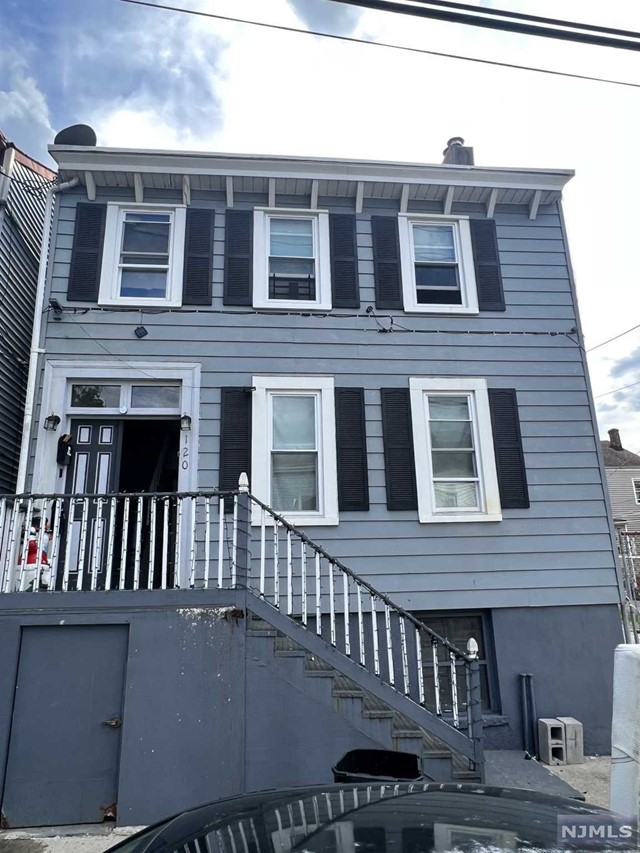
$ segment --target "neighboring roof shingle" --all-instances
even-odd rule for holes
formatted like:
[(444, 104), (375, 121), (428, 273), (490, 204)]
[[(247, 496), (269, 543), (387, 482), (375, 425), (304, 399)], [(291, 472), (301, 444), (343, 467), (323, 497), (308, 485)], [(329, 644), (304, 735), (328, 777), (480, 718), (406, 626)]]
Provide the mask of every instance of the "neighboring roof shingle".
[(617, 468), (623, 465), (630, 467), (640, 467), (640, 456), (632, 452), (625, 449), (618, 450), (611, 448), (610, 441), (604, 439), (601, 443), (605, 467), (608, 468)]

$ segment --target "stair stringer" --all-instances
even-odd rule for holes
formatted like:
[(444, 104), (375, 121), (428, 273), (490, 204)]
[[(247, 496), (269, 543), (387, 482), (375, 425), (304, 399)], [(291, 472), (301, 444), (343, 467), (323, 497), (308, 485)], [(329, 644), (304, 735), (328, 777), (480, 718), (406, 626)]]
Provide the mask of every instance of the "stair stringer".
[(279, 678), (286, 682), (292, 689), (305, 693), (329, 712), (337, 715), (353, 729), (369, 739), (376, 745), (383, 749), (393, 749), (392, 729), (390, 721), (370, 720), (363, 716), (361, 712), (362, 699), (337, 698), (334, 694), (334, 678), (310, 678), (304, 667), (304, 659), (279, 655), (275, 653), (273, 640), (263, 637), (248, 637), (247, 648), (261, 664), (272, 667)]
[(354, 682), (365, 691), (376, 697), (386, 704), (389, 708), (406, 716), (420, 728), (437, 738), (451, 749), (473, 761), (474, 757), (474, 743), (458, 730), (454, 728), (383, 681), (378, 677), (327, 643), (323, 639), (264, 600), (254, 595), (248, 595), (247, 600), (247, 608), (254, 614), (290, 638), (296, 643)]

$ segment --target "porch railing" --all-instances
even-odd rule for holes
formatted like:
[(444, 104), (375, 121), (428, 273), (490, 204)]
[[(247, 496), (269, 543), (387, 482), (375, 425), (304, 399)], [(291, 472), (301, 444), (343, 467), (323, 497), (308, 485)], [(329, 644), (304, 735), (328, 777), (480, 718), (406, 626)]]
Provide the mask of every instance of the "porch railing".
[(471, 639), (466, 653), (429, 628), (325, 550), (287, 520), (250, 494), (244, 474), (237, 492), (202, 491), (198, 493), (70, 495), (28, 495), (0, 497), (0, 591), (45, 594), (78, 591), (189, 588), (246, 588), (405, 696), (480, 743), (482, 723), (477, 645)]

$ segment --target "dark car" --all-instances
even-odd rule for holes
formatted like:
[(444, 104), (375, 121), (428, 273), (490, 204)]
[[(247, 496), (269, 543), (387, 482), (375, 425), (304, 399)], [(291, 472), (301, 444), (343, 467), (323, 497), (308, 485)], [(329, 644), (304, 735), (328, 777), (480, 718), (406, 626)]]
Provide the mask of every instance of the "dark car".
[(448, 851), (585, 850), (638, 850), (636, 824), (604, 809), (578, 801), (517, 789), (447, 783), (389, 783), (320, 786), (267, 791), (224, 800), (185, 811), (146, 829), (112, 848), (109, 853), (263, 853), (438, 853)]

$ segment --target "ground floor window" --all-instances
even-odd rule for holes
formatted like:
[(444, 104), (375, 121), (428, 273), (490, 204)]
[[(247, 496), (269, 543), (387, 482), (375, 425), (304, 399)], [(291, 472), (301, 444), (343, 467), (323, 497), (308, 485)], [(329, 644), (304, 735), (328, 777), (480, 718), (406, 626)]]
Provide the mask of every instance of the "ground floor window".
[[(482, 704), (484, 713), (499, 712), (499, 704), (490, 613), (485, 611), (467, 612), (436, 612), (415, 613), (416, 617), (428, 627), (460, 649), (466, 651), (469, 639), (474, 638), (478, 644), (478, 654), (480, 669)], [(438, 647), (438, 671), (443, 714), (451, 713), (451, 673), (448, 655), (444, 647)], [(435, 710), (435, 679), (432, 646), (425, 636), (422, 645), (422, 654), (427, 706), (431, 710)], [(464, 690), (461, 681), (463, 676), (461, 670), (458, 674), (459, 700), (459, 712), (465, 710), (463, 703)]]

